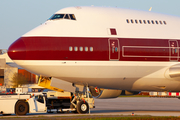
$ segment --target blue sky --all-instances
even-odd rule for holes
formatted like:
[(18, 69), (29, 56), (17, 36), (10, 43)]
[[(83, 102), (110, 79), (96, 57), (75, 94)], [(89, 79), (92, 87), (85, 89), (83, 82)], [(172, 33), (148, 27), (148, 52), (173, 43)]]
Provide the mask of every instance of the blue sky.
[(34, 28), (47, 20), (52, 14), (61, 9), (66, 7), (73, 6), (92, 6), (90, 5), (99, 6), (114, 7), (127, 8), (143, 10), (147, 10), (151, 7), (153, 7), (151, 12), (156, 12), (180, 16), (180, 0), (0, 0), (0, 49), (8, 49), (11, 43), (12, 43), (17, 39), (30, 30)]

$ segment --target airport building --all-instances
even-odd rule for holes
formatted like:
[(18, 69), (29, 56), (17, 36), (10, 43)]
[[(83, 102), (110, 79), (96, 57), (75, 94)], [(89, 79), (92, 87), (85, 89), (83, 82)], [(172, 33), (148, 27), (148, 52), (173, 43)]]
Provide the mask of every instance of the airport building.
[(15, 73), (16, 74), (20, 74), (25, 77), (28, 84), (33, 84), (38, 82), (38, 76), (27, 71), (22, 68), (13, 62), (9, 57), (7, 53), (7, 50), (5, 49), (0, 49), (0, 92), (2, 89), (9, 88), (13, 88), (13, 84), (12, 79)]

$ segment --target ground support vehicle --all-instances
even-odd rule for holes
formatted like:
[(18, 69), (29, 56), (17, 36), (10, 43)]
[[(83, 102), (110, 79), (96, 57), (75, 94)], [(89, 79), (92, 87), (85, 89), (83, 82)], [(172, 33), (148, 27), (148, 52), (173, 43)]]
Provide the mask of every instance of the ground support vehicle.
[[(78, 100), (77, 102), (77, 97), (75, 96), (72, 97), (72, 94), (69, 92), (65, 92), (63, 93), (51, 91), (52, 92), (42, 93), (36, 93), (37, 95), (32, 94), (34, 93), (28, 94), (18, 94), (0, 95), (0, 114), (5, 115), (15, 114), (18, 115), (25, 115), (28, 113), (44, 113), (49, 112), (47, 113), (56, 112), (64, 112), (68, 111), (82, 113), (87, 113), (89, 110), (89, 106), (87, 102), (86, 101), (87, 98), (84, 98), (83, 95), (81, 95), (83, 98), (78, 98), (79, 102)], [(90, 108), (93, 108), (94, 103), (94, 99), (93, 98), (89, 98), (90, 104)], [(85, 101), (79, 101), (82, 100), (82, 99)]]
[[(33, 96), (30, 94), (18, 94), (20, 95), (15, 94), (13, 95), (1, 95), (0, 98), (0, 114), (7, 115), (13, 114), (15, 113), (17, 115), (26, 115), (28, 113), (45, 113), (49, 111), (54, 111), (58, 112), (67, 111), (75, 111), (75, 109), (70, 109), (70, 107), (66, 106), (67, 107), (60, 106), (59, 109), (52, 108), (48, 108), (48, 106), (55, 106), (53, 102), (54, 99), (52, 99), (51, 98), (52, 104), (47, 104), (46, 100), (47, 101), (51, 99), (48, 99), (47, 98), (46, 94), (41, 94)], [(59, 99), (55, 101), (61, 101), (61, 99)]]
[(180, 92), (149, 92), (149, 96), (152, 97), (167, 97), (176, 98), (180, 98)]
[[(40, 112), (41, 113), (46, 113), (46, 105), (43, 103), (38, 101), (38, 96), (33, 96), (32, 98), (31, 94), (15, 94), (11, 95), (0, 95), (0, 114), (7, 115), (11, 114), (24, 115), (28, 113), (36, 113)], [(43, 99), (45, 102), (45, 97)]]
[[(80, 86), (74, 86), (67, 84), (62, 83), (64, 82), (58, 83), (59, 80), (55, 81), (57, 79), (54, 79), (54, 85), (52, 83), (52, 79), (47, 77), (40, 77), (38, 85), (48, 89), (54, 90), (52, 91), (45, 92), (39, 93), (34, 93), (35, 95), (32, 93), (24, 94), (23, 93), (17, 94), (11, 95), (13, 94), (7, 95), (0, 95), (0, 114), (7, 115), (7, 114), (11, 114), (24, 115), (28, 113), (44, 113), (49, 112), (47, 113), (56, 112), (64, 112), (66, 111), (77, 112), (81, 114), (90, 111), (90, 108), (94, 108), (94, 99), (88, 90), (88, 87)], [(65, 90), (67, 87), (69, 90), (70, 86), (75, 91), (71, 91), (67, 92)], [(58, 87), (55, 86), (56, 84)]]

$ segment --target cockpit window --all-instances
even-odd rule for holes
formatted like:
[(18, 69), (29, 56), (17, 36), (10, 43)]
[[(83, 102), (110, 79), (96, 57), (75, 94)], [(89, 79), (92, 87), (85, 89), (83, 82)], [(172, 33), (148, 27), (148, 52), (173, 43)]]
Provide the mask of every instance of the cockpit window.
[(50, 20), (63, 19), (76, 20), (75, 15), (73, 14), (54, 14), (53, 16), (48, 19)]
[(64, 18), (65, 19), (70, 19), (68, 14), (66, 14)]
[(75, 15), (73, 14), (69, 14), (69, 15), (72, 20), (76, 20)]
[(63, 18), (65, 14), (55, 14), (49, 19), (51, 20), (58, 19), (62, 19)]

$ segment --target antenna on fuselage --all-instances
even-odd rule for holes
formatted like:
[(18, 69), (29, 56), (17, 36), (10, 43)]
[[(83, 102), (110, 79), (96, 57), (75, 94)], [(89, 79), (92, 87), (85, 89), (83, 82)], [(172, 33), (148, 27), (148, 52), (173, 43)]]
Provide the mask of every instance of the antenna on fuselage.
[(149, 11), (153, 10), (152, 9), (152, 7), (150, 7)]

